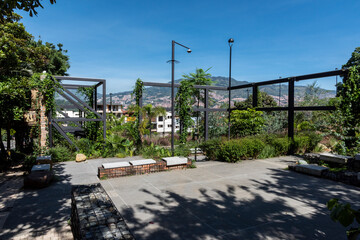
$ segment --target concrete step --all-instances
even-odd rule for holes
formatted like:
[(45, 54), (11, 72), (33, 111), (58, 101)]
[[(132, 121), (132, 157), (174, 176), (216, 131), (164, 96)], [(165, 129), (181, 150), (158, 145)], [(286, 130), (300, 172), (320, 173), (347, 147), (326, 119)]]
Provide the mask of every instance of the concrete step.
[(349, 160), (353, 158), (350, 156), (337, 155), (329, 153), (321, 153), (320, 156), (320, 160), (327, 162), (331, 162), (335, 163), (346, 164), (348, 161)]
[(295, 171), (311, 175), (316, 176), (321, 176), (322, 172), (328, 169), (327, 167), (324, 167), (316, 165), (308, 164), (310, 165), (299, 165), (295, 166)]

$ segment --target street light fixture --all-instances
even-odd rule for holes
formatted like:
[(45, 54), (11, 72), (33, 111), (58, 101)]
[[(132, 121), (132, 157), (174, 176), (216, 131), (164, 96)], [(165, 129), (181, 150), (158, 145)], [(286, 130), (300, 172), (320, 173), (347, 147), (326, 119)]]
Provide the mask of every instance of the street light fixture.
[(191, 53), (192, 51), (191, 49), (173, 40), (172, 41), (172, 57), (171, 61), (172, 65), (172, 69), (171, 94), (171, 115), (172, 119), (171, 132), (171, 146), (172, 156), (174, 156), (174, 141), (175, 123), (175, 115), (174, 104), (175, 100), (174, 89), (175, 80), (174, 79), (175, 61), (175, 44), (176, 44), (182, 47), (186, 48), (188, 53)]
[(232, 48), (234, 41), (233, 37), (228, 40), (228, 42), (230, 49), (230, 53), (229, 70), (229, 105), (228, 112), (229, 110), (228, 117), (228, 138), (230, 141), (230, 129), (231, 123), (230, 125), (231, 108), (231, 73), (232, 57)]

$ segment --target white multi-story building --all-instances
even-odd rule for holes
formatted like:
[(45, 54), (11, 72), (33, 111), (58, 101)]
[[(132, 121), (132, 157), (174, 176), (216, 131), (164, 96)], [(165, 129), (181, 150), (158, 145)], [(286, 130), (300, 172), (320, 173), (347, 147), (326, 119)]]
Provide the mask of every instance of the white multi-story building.
[[(115, 116), (120, 118), (123, 115), (122, 104), (112, 103), (114, 104), (107, 103), (106, 108), (106, 113), (111, 113), (115, 115)], [(98, 103), (97, 106), (97, 112), (102, 113), (103, 111), (103, 105), (100, 103)]]
[[(159, 116), (155, 118), (157, 119), (152, 119), (152, 130), (153, 132), (162, 133), (170, 133), (172, 130), (172, 117), (171, 112), (166, 112), (166, 116)], [(175, 119), (175, 131), (176, 131), (180, 130), (180, 126), (179, 117), (176, 116)]]

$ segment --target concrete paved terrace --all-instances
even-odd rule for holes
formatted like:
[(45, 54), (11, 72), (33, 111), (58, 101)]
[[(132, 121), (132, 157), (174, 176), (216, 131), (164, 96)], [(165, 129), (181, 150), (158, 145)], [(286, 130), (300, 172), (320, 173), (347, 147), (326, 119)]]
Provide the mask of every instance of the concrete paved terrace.
[[(295, 161), (296, 157), (281, 157), (264, 160), (251, 160), (233, 164), (218, 162), (199, 162), (196, 169), (180, 170), (119, 178), (100, 181), (125, 219), (137, 239), (285, 239), (346, 239), (345, 230), (339, 223), (332, 222), (325, 204), (330, 199), (336, 197), (351, 204), (359, 209), (360, 189), (350, 186), (285, 170), (288, 164)], [(120, 159), (91, 159), (85, 163), (66, 162), (55, 166), (58, 178), (56, 183), (45, 189), (21, 191), (21, 195), (14, 202), (1, 231), (0, 239), (10, 239), (22, 236), (37, 237), (39, 232), (57, 233), (57, 229), (64, 229), (64, 224), (70, 216), (70, 185), (100, 182), (96, 176), (98, 166), (105, 162), (114, 162)], [(58, 239), (64, 239), (59, 232)]]

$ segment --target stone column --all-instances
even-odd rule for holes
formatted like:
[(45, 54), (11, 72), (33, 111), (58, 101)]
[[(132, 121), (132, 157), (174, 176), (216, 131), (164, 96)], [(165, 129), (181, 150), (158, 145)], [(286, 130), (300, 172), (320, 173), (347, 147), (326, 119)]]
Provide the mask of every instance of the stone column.
[[(38, 114), (39, 118), (40, 129), (39, 144), (41, 149), (47, 148), (47, 144), (46, 144), (48, 132), (47, 125), (48, 127), (48, 119), (46, 115), (46, 112), (45, 101), (43, 97), (39, 92), (38, 90), (32, 88), (31, 93), (31, 109), (37, 109), (39, 110)], [(39, 78), (42, 80), (47, 76), (43, 75)]]
[[(40, 112), (40, 149), (47, 148), (46, 139), (47, 141), (48, 132), (47, 128), (48, 124), (48, 119), (46, 113), (45, 100), (43, 96), (41, 95), (40, 94), (38, 100), (39, 98)], [(44, 80), (46, 77), (46, 75), (44, 74), (40, 76), (40, 80)]]

